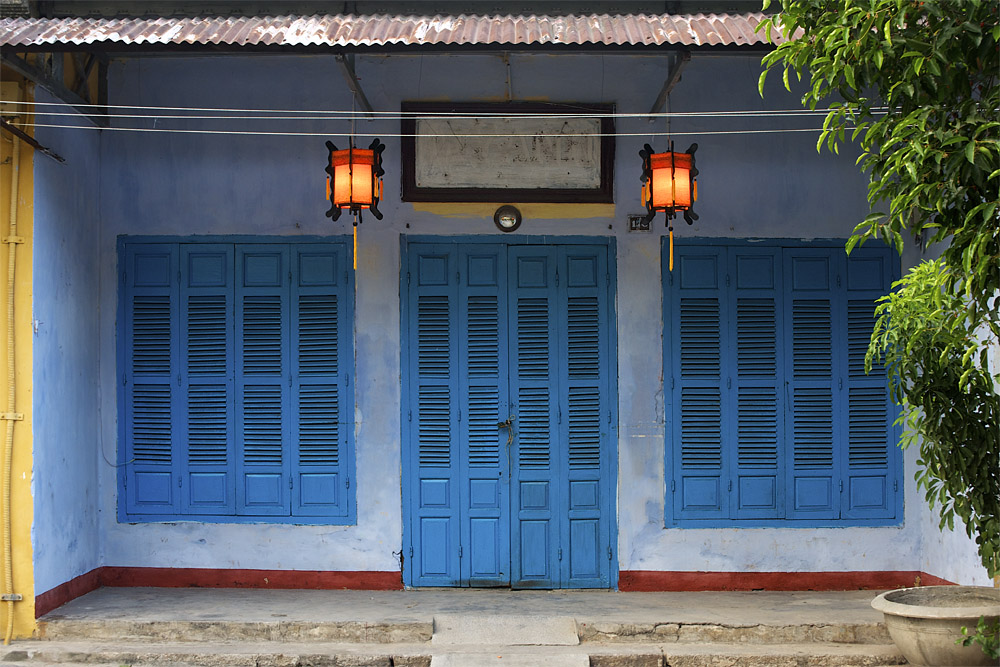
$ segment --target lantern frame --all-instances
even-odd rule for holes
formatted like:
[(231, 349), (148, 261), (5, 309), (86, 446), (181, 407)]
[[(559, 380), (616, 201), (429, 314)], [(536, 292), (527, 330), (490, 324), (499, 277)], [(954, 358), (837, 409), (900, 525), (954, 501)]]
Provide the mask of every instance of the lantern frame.
[[(692, 208), (697, 198), (697, 180), (698, 171), (695, 161), (695, 152), (698, 147), (697, 143), (692, 144), (685, 153), (676, 153), (673, 149), (673, 142), (670, 142), (670, 150), (665, 153), (654, 153), (652, 147), (647, 143), (639, 153), (642, 160), (642, 173), (640, 178), (642, 185), (642, 202), (647, 210), (647, 215), (643, 218), (643, 222), (650, 222), (658, 211), (664, 211), (668, 222), (676, 216), (677, 212), (682, 212), (684, 220), (690, 225), (699, 218)], [(657, 172), (666, 169), (653, 167), (654, 158), (662, 158), (670, 160), (671, 179), (673, 179), (676, 156), (685, 155), (685, 161), (690, 160), (688, 189), (690, 193), (690, 204), (678, 204), (674, 198), (668, 205), (654, 205), (654, 186)]]
[[(328, 174), (327, 183), (327, 198), (332, 204), (326, 215), (334, 221), (338, 220), (343, 210), (348, 210), (356, 216), (359, 223), (362, 210), (368, 209), (379, 220), (383, 219), (383, 215), (378, 209), (382, 191), (382, 177), (385, 172), (382, 166), (382, 156), (385, 146), (377, 137), (370, 145), (367, 150), (357, 149), (352, 145), (345, 149), (339, 149), (330, 141), (325, 142), (329, 152), (325, 170)], [(334, 194), (337, 189), (335, 160), (347, 153), (348, 161), (348, 178), (352, 179), (347, 188), (352, 194), (352, 199), (347, 203), (336, 203)], [(353, 201), (353, 173), (354, 163), (371, 170), (370, 201)], [(371, 164), (363, 164), (355, 161), (355, 154), (366, 161), (371, 153)]]

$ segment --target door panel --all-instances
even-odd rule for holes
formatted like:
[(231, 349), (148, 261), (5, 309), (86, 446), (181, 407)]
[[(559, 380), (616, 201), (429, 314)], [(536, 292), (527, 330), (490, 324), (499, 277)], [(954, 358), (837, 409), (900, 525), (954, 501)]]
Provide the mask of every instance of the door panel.
[(406, 584), (421, 586), (512, 586), (518, 588), (605, 587), (611, 586), (613, 508), (611, 439), (610, 308), (606, 246), (508, 246), (500, 244), (417, 244), (407, 248), (408, 421), (408, 531), (412, 561), (405, 569)]

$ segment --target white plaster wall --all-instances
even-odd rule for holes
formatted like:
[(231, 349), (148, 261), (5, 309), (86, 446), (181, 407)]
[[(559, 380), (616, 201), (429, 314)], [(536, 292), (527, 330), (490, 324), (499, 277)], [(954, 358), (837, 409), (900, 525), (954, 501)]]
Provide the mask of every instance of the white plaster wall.
[[(114, 462), (115, 439), (101, 441), (98, 435), (100, 404), (98, 333), (99, 182), (100, 145), (98, 133), (40, 127), (35, 137), (67, 160), (62, 165), (36, 152), (34, 160), (34, 202), (32, 316), (35, 321), (32, 382), (33, 450), (32, 492), (34, 507), (32, 534), (35, 592), (39, 594), (99, 566), (98, 467), (105, 466), (101, 451)], [(35, 100), (41, 103), (57, 101), (39, 88)]]
[[(614, 235), (617, 239), (620, 438), (618, 512), (620, 570), (822, 571), (919, 570), (929, 562), (919, 552), (926, 525), (912, 479), (914, 452), (905, 454), (905, 520), (901, 526), (878, 528), (665, 530), (663, 526), (664, 478), (660, 263), (661, 215), (652, 233), (626, 234), (626, 214), (638, 212), (639, 148), (665, 124), (640, 118), (619, 120), (616, 153), (616, 205), (611, 216), (527, 219), (520, 231), (555, 241), (558, 235)], [(131, 566), (396, 571), (401, 547), (399, 263), (399, 235), (494, 234), (489, 215), (436, 215), (399, 200), (399, 146), (397, 122), (358, 122), (359, 137), (381, 136), (386, 144), (385, 221), (367, 220), (360, 229), (356, 303), (356, 431), (358, 524), (353, 526), (227, 525), (189, 522), (132, 525), (117, 523), (115, 471), (100, 467), (101, 564)], [(102, 138), (102, 241), (100, 252), (101, 439), (112, 444), (118, 437), (115, 358), (117, 283), (115, 239), (120, 234), (347, 234), (349, 215), (334, 224), (324, 217), (323, 168), (326, 155), (322, 137), (217, 137), (107, 132)], [(678, 225), (677, 243), (696, 237), (843, 238), (866, 213), (865, 183), (849, 156), (817, 155), (813, 133), (741, 135), (710, 134), (718, 130), (802, 127), (816, 123), (800, 119), (764, 120), (677, 119), (672, 125), (679, 150), (697, 139), (701, 220), (693, 227)], [(111, 67), (111, 96), (114, 103), (177, 106), (322, 109), (350, 109), (350, 97), (333, 57), (164, 58), (117, 61)], [(620, 112), (646, 113), (667, 73), (667, 59), (593, 55), (528, 57), (512, 56), (512, 88), (515, 99), (617, 103)], [(360, 56), (357, 65), (366, 94), (378, 110), (398, 110), (401, 100), (503, 100), (506, 74), (499, 56)], [(696, 54), (671, 98), (674, 111), (798, 107), (798, 94), (784, 94), (775, 78), (763, 102), (756, 93), (759, 63), (754, 57), (701, 57)], [(317, 121), (293, 128), (334, 134), (335, 126)], [(245, 122), (242, 128), (274, 127)]]

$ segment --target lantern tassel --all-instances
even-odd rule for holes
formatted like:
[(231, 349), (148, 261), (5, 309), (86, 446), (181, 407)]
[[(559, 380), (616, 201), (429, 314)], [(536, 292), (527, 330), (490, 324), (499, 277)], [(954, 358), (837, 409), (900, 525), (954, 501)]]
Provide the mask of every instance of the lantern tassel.
[(357, 231), (358, 227), (356, 221), (353, 227), (353, 268), (356, 273), (357, 269), (357, 258), (358, 252), (357, 247)]
[(672, 272), (674, 265), (674, 241), (672, 225), (669, 230), (669, 271)]

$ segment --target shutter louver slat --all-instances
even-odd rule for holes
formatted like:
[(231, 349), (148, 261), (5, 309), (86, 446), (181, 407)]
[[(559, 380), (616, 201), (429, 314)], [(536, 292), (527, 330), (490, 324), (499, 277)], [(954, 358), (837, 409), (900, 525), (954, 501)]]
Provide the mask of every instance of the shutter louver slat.
[(849, 464), (852, 468), (861, 467), (884, 467), (888, 465), (887, 439), (889, 422), (885, 396), (885, 389), (881, 387), (860, 387), (851, 389), (849, 393), (849, 407), (850, 411), (849, 426)]
[(216, 374), (221, 375), (226, 373), (227, 353), (227, 297), (221, 293), (216, 295), (191, 295), (188, 299), (187, 324), (187, 340), (188, 372), (192, 374)]
[(828, 469), (833, 466), (833, 403), (831, 391), (826, 388), (797, 388), (793, 394), (794, 469)]
[(680, 298), (680, 369), (682, 378), (718, 378), (720, 374), (720, 315), (718, 298)]
[(518, 396), (519, 409), (518, 422), (519, 456), (518, 461), (520, 468), (548, 468), (550, 459), (550, 398), (548, 389), (539, 387), (521, 387)]
[(244, 390), (243, 434), (244, 438), (244, 463), (248, 465), (269, 465), (278, 466), (282, 464), (283, 449), (282, 436), (283, 428), (281, 387), (273, 385), (245, 385)]
[(739, 389), (738, 398), (738, 465), (754, 467), (776, 467), (778, 462), (778, 429), (777, 396), (775, 390), (769, 387), (756, 388), (747, 387)]
[(166, 295), (135, 295), (132, 302), (133, 313), (132, 350), (132, 369), (135, 374), (169, 374), (171, 370), (171, 334), (172, 320), (170, 302), (170, 297)]
[(169, 465), (172, 459), (171, 446), (172, 432), (171, 409), (171, 386), (161, 384), (153, 385), (142, 384), (134, 387), (132, 393), (132, 406), (133, 432), (132, 457), (137, 464), (148, 464)]
[(469, 421), (468, 427), (469, 449), (468, 459), (470, 467), (495, 467), (499, 465), (498, 431), (497, 424), (500, 420), (498, 412), (499, 393), (495, 385), (486, 387), (470, 387), (468, 391)]
[(451, 463), (451, 393), (448, 386), (429, 385), (418, 387), (418, 410), (419, 466), (424, 467), (437, 467), (448, 468)]
[(742, 298), (737, 301), (737, 368), (740, 376), (757, 376), (776, 377), (776, 319), (774, 299)]
[(600, 392), (595, 388), (571, 388), (568, 395), (569, 415), (569, 464), (571, 469), (598, 469), (600, 465), (601, 426), (600, 419), (601, 408)]
[(306, 385), (301, 387), (299, 395), (298, 446), (298, 465), (303, 466), (339, 466), (339, 447), (340, 437), (339, 424), (336, 418), (339, 413), (338, 386), (334, 385)]
[(280, 375), (282, 370), (282, 311), (281, 298), (276, 295), (245, 295), (243, 303), (244, 310), (243, 319), (243, 373), (249, 375)]
[(334, 375), (338, 374), (338, 300), (336, 294), (312, 294), (299, 296), (298, 325), (298, 363), (299, 373), (303, 375), (325, 374)]
[(188, 390), (188, 456), (190, 464), (205, 465), (226, 465), (228, 457), (228, 419), (229, 399), (226, 385), (191, 385)]
[(831, 335), (832, 327), (830, 303), (827, 299), (807, 300), (796, 299), (793, 303), (793, 362), (794, 374), (797, 379), (813, 378), (830, 381), (832, 372), (832, 344)]
[(722, 464), (721, 411), (721, 398), (719, 389), (711, 387), (684, 387), (681, 392), (681, 462), (683, 467), (709, 468), (720, 469)]
[(878, 359), (874, 360), (870, 373), (865, 374), (865, 360), (874, 324), (875, 304), (872, 300), (848, 300), (847, 323), (848, 361), (848, 374), (851, 379), (861, 379), (866, 378), (879, 379), (885, 377), (885, 368)]

